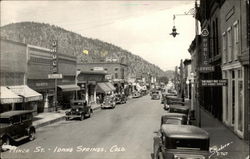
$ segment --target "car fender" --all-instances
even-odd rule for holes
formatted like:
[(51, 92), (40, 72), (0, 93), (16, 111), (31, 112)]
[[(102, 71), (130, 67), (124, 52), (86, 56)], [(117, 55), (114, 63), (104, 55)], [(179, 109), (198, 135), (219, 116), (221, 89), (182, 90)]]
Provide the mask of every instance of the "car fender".
[(34, 131), (36, 134), (36, 130), (34, 126), (31, 126), (26, 129), (28, 133), (28, 135), (30, 131)]

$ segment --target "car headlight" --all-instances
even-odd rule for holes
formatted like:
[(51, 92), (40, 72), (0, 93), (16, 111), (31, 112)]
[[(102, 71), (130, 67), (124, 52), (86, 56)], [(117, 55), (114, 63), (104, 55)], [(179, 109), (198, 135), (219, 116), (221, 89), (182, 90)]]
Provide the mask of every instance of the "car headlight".
[(76, 109), (76, 112), (80, 111), (78, 110), (80, 109)]

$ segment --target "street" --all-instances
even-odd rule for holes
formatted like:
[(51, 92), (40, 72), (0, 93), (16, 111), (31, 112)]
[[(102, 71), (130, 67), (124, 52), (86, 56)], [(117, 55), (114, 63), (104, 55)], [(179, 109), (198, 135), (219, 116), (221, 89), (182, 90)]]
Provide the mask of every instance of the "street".
[(38, 159), (67, 159), (72, 158), (76, 159), (80, 158), (89, 159), (139, 159), (152, 159), (151, 154), (153, 150), (153, 141), (154, 131), (159, 130), (160, 121), (160, 117), (164, 112), (160, 103), (160, 100), (151, 100), (149, 95), (139, 98), (131, 99), (125, 104), (117, 105), (115, 109), (96, 110), (91, 118), (81, 121), (77, 120), (63, 121), (41, 128), (37, 130), (37, 137), (34, 141), (25, 143), (18, 146), (16, 150), (9, 151), (1, 154), (2, 158), (31, 159), (35, 158)]

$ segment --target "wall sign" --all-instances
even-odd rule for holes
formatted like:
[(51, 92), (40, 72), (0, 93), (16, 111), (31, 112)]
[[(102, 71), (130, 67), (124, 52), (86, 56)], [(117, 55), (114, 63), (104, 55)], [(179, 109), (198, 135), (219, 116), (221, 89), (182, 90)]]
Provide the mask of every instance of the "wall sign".
[(201, 80), (201, 85), (204, 87), (208, 86), (206, 87), (220, 86), (227, 86), (228, 80), (226, 79), (222, 79), (220, 80)]

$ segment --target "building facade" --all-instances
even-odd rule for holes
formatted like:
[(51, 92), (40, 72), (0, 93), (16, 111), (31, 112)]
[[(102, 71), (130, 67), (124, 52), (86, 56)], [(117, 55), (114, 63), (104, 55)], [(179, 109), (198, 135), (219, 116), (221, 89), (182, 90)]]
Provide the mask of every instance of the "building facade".
[(28, 69), (28, 62), (27, 45), (23, 43), (13, 41), (4, 39), (1, 39), (1, 65), (0, 70), (1, 76), (1, 101), (0, 112), (12, 110), (32, 110), (37, 111), (37, 106), (40, 100), (42, 100), (42, 95), (28, 87), (27, 83)]
[(222, 53), (223, 57), (222, 64), (223, 78), (228, 80), (228, 86), (223, 89), (223, 122), (233, 130), (239, 137), (244, 138), (248, 138), (249, 131), (248, 130), (248, 125), (249, 99), (249, 88), (248, 84), (249, 80), (249, 32), (248, 28), (247, 23), (249, 23), (249, 18), (247, 21), (247, 7), (249, 15), (249, 1), (241, 0), (239, 1), (225, 1), (221, 7), (221, 11), (220, 15), (221, 19), (220, 29), (221, 29), (220, 35), (222, 38)]

